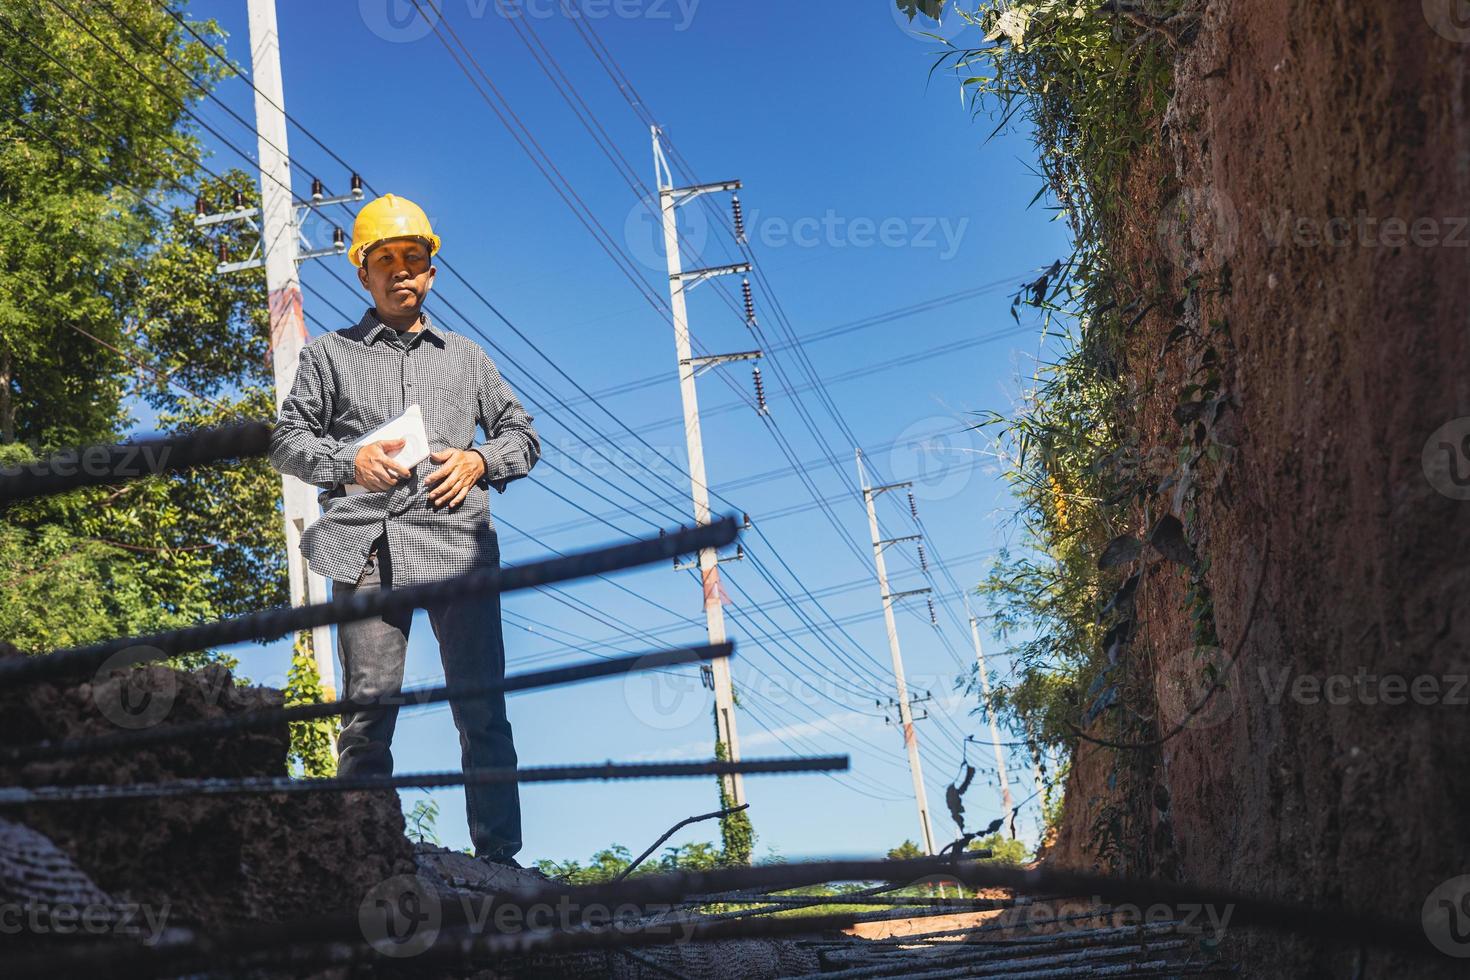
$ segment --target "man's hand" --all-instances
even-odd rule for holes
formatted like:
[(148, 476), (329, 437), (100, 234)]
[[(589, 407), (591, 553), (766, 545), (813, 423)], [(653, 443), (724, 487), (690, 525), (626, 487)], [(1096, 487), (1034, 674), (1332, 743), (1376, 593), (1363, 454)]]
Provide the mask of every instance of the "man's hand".
[(385, 440), (365, 444), (357, 453), (354, 464), (355, 470), (354, 481), (368, 490), (376, 492), (389, 490), (411, 475), (410, 470), (391, 459), (391, 454), (401, 451), (406, 441), (401, 439)]
[(429, 493), (429, 503), (437, 509), (442, 506), (456, 507), (463, 502), (471, 488), (485, 474), (485, 462), (480, 453), (468, 450), (446, 449), (432, 454), (430, 458), (433, 462), (445, 464), (425, 478), (425, 485), (432, 488)]

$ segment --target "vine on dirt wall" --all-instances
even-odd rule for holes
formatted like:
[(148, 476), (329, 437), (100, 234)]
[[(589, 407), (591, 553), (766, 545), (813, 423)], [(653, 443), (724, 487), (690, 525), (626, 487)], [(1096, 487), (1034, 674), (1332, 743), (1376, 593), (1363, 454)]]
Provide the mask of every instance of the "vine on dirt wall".
[[(1220, 465), (1223, 445), (1213, 432), (1229, 398), (1220, 379), (1220, 358), (1229, 341), (1225, 325), (1188, 326), (1206, 286), (1192, 279), (1180, 297), (1166, 270), (1142, 277), (1122, 257), (1142, 159), (1158, 148), (1160, 125), (1171, 94), (1175, 51), (1195, 29), (1195, 18), (1181, 1), (988, 0), (955, 11), (986, 32), (983, 46), (943, 51), (933, 69), (957, 75), (976, 114), (994, 119), (995, 133), (1019, 122), (1030, 130), (1044, 183), (1035, 200), (1049, 196), (1071, 232), (1072, 252), (1016, 294), (1011, 312), (1038, 316), (1051, 353), (1038, 367), (1015, 413), (982, 415), (980, 425), (994, 432), (1016, 500), (1017, 543), (1001, 555), (980, 587), (1016, 669), (993, 685), (990, 705), (1025, 735), (1035, 755), (1057, 750), (1067, 758), (1097, 730), (1115, 743), (1143, 746), (1159, 735), (1158, 700), (1149, 653), (1137, 640), (1133, 602), (1146, 568), (1180, 565), (1200, 647), (1214, 645), (1213, 607), (1203, 575), (1209, 566), (1192, 547), (1193, 506), (1202, 472)], [(1097, 854), (1116, 869), (1146, 852), (1147, 815), (1121, 801), (1149, 797), (1157, 753), (1092, 747), (1114, 753), (1107, 780), (1114, 799), (1095, 812), (1090, 834)], [(1129, 359), (1139, 326), (1151, 312), (1181, 322), (1164, 348), (1190, 341), (1189, 385), (1178, 396), (1176, 445), (1161, 445), (1159, 433), (1144, 431), (1140, 407), (1164, 374)], [(1061, 806), (1046, 807), (1047, 821), (1060, 820)], [(1068, 771), (1054, 766), (1053, 784)]]

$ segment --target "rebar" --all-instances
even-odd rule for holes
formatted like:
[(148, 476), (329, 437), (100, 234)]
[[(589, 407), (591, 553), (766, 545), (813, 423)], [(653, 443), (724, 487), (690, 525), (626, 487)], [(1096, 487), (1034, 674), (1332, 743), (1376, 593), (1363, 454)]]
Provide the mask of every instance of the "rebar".
[(30, 657), (0, 662), (0, 690), (24, 683), (94, 671), (106, 664), (117, 667), (166, 659), (177, 655), (240, 642), (272, 640), (299, 630), (402, 612), (468, 598), (527, 589), (671, 559), (675, 555), (728, 544), (738, 535), (735, 519), (727, 517), (713, 523), (651, 539), (558, 557), (515, 567), (472, 572), (438, 582), (402, 588), (340, 594), (325, 603), (295, 607), (280, 607), (200, 625), (141, 636), (119, 638)]
[(174, 798), (362, 791), (508, 783), (561, 782), (809, 772), (846, 771), (850, 765), (847, 755), (743, 760), (697, 760), (668, 763), (607, 763), (524, 768), (489, 768), (392, 776), (351, 776), (317, 779), (300, 779), (290, 776), (184, 779), (160, 783), (24, 787), (0, 787), (0, 808)]
[(506, 693), (554, 687), (589, 680), (723, 658), (733, 655), (733, 643), (699, 646), (623, 656), (514, 675), (499, 683), (456, 687), (443, 686), (405, 691), (364, 701), (345, 700), (250, 711), (246, 713), (97, 736), (0, 747), (0, 764), (12, 764), (130, 750), (144, 747), (225, 736), (233, 733), (350, 714), (369, 714), (397, 707), (413, 707), (449, 701), (464, 701)]
[(1019, 868), (976, 862), (954, 862), (933, 857), (902, 861), (830, 861), (729, 868), (632, 878), (615, 885), (587, 885), (565, 892), (548, 885), (538, 894), (542, 899), (567, 894), (575, 901), (608, 905), (670, 904), (686, 897), (753, 887), (787, 889), (836, 881), (916, 881), (936, 875), (954, 879), (970, 887), (1007, 888), (1023, 894), (1088, 895), (1099, 901), (1132, 904), (1144, 909), (1159, 904), (1172, 908), (1229, 907), (1232, 924), (1342, 938), (1433, 956), (1433, 949), (1418, 924), (1343, 908), (1327, 908), (1227, 890), (1152, 879), (1131, 879), (1045, 867)]
[(0, 466), (0, 504), (56, 494), (90, 486), (115, 484), (179, 471), (206, 464), (263, 456), (268, 452), (271, 426), (259, 420), (172, 437), (111, 445), (96, 445), (63, 450), (38, 461)]

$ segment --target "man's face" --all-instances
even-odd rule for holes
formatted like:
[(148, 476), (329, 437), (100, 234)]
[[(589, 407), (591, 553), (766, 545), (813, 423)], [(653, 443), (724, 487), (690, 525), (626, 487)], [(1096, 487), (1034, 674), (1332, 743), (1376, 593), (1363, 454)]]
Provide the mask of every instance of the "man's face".
[(362, 266), (358, 271), (360, 282), (369, 291), (379, 312), (390, 317), (417, 317), (422, 311), (422, 305), (432, 286), (436, 270), (431, 264), (428, 244), (417, 238), (389, 239), (373, 247), (364, 257)]

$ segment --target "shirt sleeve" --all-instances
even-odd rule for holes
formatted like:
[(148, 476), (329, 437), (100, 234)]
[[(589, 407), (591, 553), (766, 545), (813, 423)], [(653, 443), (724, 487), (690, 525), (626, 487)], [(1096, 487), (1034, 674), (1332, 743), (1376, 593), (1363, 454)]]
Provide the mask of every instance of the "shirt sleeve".
[(292, 390), (284, 402), (270, 439), (270, 463), (279, 472), (296, 477), (308, 483), (328, 488), (351, 482), (355, 474), (355, 458), (358, 447), (353, 443), (335, 440), (326, 435), (332, 418), (335, 401), (335, 387), (313, 344), (301, 350)]
[(477, 422), (487, 436), (486, 441), (471, 448), (483, 457), (486, 466), (485, 479), (503, 494), (509, 482), (527, 476), (540, 457), (539, 441), (530, 416), (502, 377), (489, 355), (477, 346)]

